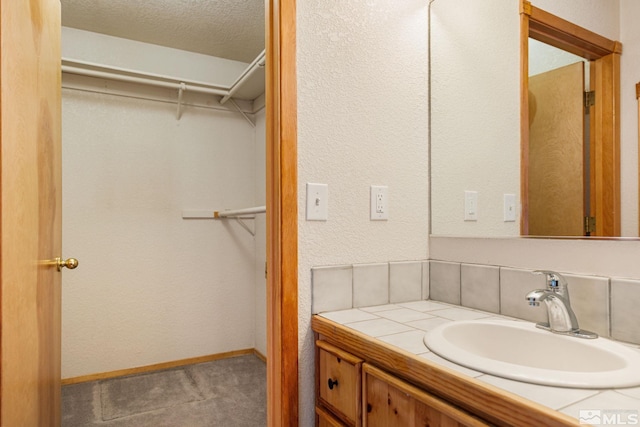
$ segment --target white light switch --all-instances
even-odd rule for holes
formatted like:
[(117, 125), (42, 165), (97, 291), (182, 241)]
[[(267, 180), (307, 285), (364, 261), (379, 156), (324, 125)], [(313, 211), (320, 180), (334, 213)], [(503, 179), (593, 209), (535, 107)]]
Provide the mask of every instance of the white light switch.
[(504, 194), (504, 222), (516, 222), (516, 200), (514, 194)]
[(478, 217), (478, 192), (474, 191), (465, 191), (464, 206), (464, 221), (477, 221)]
[(326, 221), (328, 218), (328, 185), (326, 184), (307, 183), (307, 196), (306, 219), (309, 221)]

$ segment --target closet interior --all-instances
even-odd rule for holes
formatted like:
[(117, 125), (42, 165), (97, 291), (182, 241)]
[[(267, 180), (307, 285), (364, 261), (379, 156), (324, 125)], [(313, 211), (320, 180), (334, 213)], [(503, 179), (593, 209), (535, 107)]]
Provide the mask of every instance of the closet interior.
[(266, 354), (265, 109), (264, 2), (255, 1), (180, 2), (161, 0), (143, 2), (62, 0), (63, 251), (76, 254), (81, 266), (64, 280), (62, 315), (62, 384), (71, 384), (139, 369), (253, 353), (264, 360)]

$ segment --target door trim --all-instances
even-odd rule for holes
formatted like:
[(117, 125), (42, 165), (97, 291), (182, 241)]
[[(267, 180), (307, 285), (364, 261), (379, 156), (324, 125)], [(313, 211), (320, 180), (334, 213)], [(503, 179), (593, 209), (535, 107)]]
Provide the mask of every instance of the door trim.
[(267, 288), (267, 418), (269, 427), (298, 425), (298, 285), (297, 208), (297, 123), (296, 46), (296, 0), (268, 0), (266, 13), (266, 86), (267, 166)]

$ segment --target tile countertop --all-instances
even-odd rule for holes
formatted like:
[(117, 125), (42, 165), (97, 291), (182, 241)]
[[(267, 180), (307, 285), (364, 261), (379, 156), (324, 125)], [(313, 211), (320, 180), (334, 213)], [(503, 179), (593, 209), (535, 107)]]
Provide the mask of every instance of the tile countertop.
[[(606, 390), (580, 389), (553, 387), (526, 383), (502, 378), (469, 369), (446, 360), (429, 351), (423, 342), (425, 332), (444, 323), (458, 320), (493, 319), (519, 320), (495, 314), (428, 300), (319, 313), (318, 315), (365, 334), (371, 337), (467, 375), (578, 419), (582, 411), (582, 416), (589, 415), (588, 410), (596, 416), (598, 411), (611, 417), (619, 417), (620, 423), (615, 424), (603, 419), (604, 424), (591, 424), (597, 426), (602, 425), (640, 425), (640, 387)], [(627, 345), (639, 351), (639, 346)]]

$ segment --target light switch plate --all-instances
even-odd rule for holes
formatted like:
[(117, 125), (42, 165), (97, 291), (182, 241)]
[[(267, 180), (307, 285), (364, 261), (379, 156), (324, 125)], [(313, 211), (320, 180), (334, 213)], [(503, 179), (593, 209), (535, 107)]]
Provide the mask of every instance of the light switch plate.
[(516, 201), (515, 194), (504, 194), (504, 222), (516, 222)]
[(309, 221), (326, 221), (328, 218), (328, 184), (307, 183), (307, 188), (306, 219)]
[(464, 221), (478, 221), (478, 191), (465, 191), (464, 204)]

